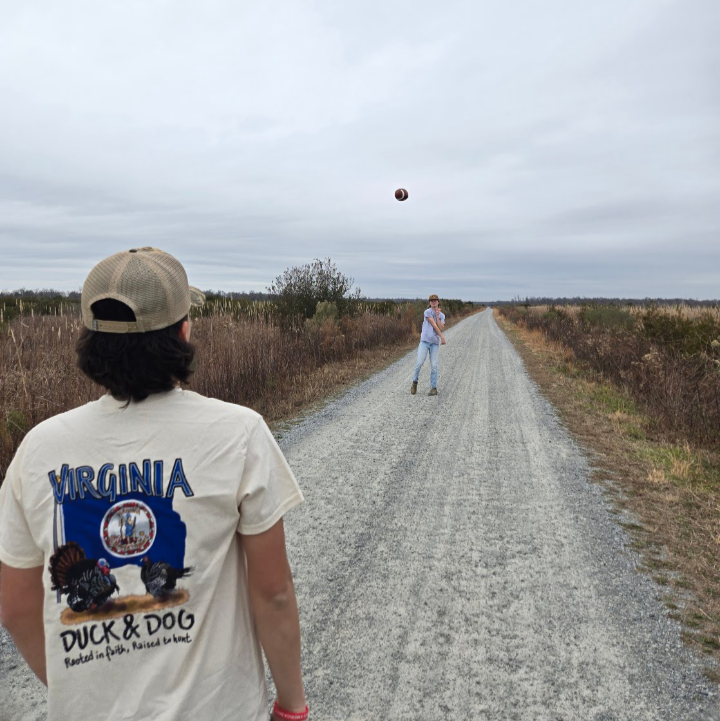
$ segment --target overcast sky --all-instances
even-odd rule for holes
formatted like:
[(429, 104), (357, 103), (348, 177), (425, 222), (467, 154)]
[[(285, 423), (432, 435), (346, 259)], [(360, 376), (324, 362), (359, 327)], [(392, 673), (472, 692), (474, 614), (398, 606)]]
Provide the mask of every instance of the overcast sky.
[[(467, 300), (511, 299), (514, 295), (720, 298), (720, 2), (716, 0), (529, 0), (302, 2), (120, 0), (0, 2), (0, 289), (35, 288), (79, 289), (89, 269), (107, 254), (146, 244), (170, 251), (184, 263), (192, 283), (206, 289), (262, 291), (287, 267), (330, 256), (367, 296), (418, 297), (433, 292)], [(407, 202), (393, 199), (397, 187), (409, 190)]]

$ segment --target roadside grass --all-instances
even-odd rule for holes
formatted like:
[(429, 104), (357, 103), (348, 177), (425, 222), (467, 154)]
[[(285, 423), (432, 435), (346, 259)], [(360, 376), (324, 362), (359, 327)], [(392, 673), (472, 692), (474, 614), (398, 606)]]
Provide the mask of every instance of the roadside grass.
[(663, 432), (659, 423), (641, 410), (631, 397), (574, 357), (572, 351), (557, 342), (547, 340), (542, 331), (516, 325), (496, 311), (495, 318), (520, 353), (530, 374), (557, 409), (570, 431), (589, 453), (594, 466), (593, 479), (611, 489), (619, 522), (628, 532), (643, 561), (643, 569), (665, 590), (663, 598), (669, 616), (683, 623), (683, 640), (708, 656), (706, 675), (713, 681), (720, 682), (720, 532), (720, 453), (706, 447), (699, 447)]
[(281, 398), (264, 401), (260, 399), (254, 405), (254, 409), (263, 416), (273, 430), (278, 431), (305, 415), (346, 389), (363, 381), (401, 358), (417, 345), (417, 340), (413, 339), (398, 346), (379, 348), (362, 351), (356, 357), (343, 362), (334, 362), (328, 363), (311, 373), (302, 384), (290, 390), (288, 394)]
[(697, 446), (717, 451), (720, 447), (720, 314), (717, 309), (707, 309), (700, 315), (690, 313), (690, 309), (681, 307), (669, 309), (648, 305), (641, 308), (622, 308), (615, 306), (534, 306), (513, 304), (499, 308), (500, 315), (527, 330), (539, 330), (546, 339), (560, 344), (582, 362), (581, 367), (592, 369), (635, 399), (667, 436), (681, 443), (687, 439)]

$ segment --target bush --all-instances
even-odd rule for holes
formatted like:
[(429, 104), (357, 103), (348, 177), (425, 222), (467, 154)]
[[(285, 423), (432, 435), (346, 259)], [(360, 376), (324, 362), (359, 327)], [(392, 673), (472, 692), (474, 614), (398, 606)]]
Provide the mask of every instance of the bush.
[[(566, 312), (562, 309), (558, 308), (553, 305), (542, 315), (542, 320), (551, 322), (567, 320), (568, 316)], [(527, 309), (524, 310), (527, 312)]]
[(22, 315), (28, 315), (33, 317), (37, 315), (48, 315), (59, 316), (67, 314), (79, 314), (79, 302), (57, 293), (53, 295), (48, 291), (37, 292), (22, 290), (12, 294), (0, 294), (0, 327)]
[(321, 324), (326, 320), (331, 319), (335, 319), (338, 315), (338, 309), (336, 304), (328, 301), (322, 301), (317, 304), (316, 312), (311, 320)]
[(614, 331), (631, 331), (634, 329), (636, 322), (632, 314), (615, 306), (587, 306), (582, 308), (579, 315), (581, 323), (585, 326), (599, 326), (607, 330)]
[(355, 280), (341, 273), (329, 258), (323, 260), (316, 259), (310, 263), (286, 269), (272, 284), (267, 290), (274, 295), (278, 310), (286, 325), (297, 326), (302, 318), (312, 318), (316, 312), (318, 303), (329, 302), (335, 305), (340, 316), (347, 314), (353, 301), (360, 298), (360, 289), (351, 290)]
[(718, 346), (713, 346), (713, 341), (720, 339), (720, 323), (714, 318), (710, 312), (706, 312), (698, 319), (686, 317), (679, 309), (672, 313), (663, 312), (657, 308), (651, 307), (641, 317), (644, 336), (654, 342), (660, 344), (677, 353), (685, 355), (695, 355), (703, 353), (713, 353)]
[(440, 307), (442, 311), (447, 316), (454, 315), (461, 315), (465, 313), (470, 312), (474, 309), (474, 304), (471, 302), (466, 302), (459, 299), (448, 299), (442, 298), (440, 301)]

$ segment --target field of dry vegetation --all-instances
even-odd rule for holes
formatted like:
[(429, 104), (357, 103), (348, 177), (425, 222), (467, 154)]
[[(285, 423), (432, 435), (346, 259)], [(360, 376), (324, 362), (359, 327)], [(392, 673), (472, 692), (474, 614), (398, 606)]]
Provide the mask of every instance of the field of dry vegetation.
[[(276, 306), (266, 301), (240, 302), (220, 297), (211, 299), (192, 319), (192, 341), (198, 349), (198, 367), (189, 387), (202, 394), (255, 408), (270, 422), (291, 417), (330, 392), (390, 361), (417, 340), (425, 303), (353, 303), (352, 311), (340, 316), (334, 303), (318, 303), (313, 317), (291, 323), (276, 312)], [(97, 399), (103, 391), (77, 371), (74, 346), (81, 328), (78, 303), (60, 303), (14, 309), (12, 315), (6, 306), (0, 326), (0, 482), (25, 433), (37, 424), (51, 416)], [(450, 321), (473, 311), (472, 304), (446, 300), (444, 309)]]
[(509, 306), (500, 310), (509, 319), (529, 329), (539, 329), (549, 339), (572, 351), (574, 357), (623, 389), (645, 410), (659, 429), (681, 441), (687, 441), (716, 450), (720, 441), (720, 308), (667, 307), (565, 306)]
[(519, 304), (498, 309), (500, 323), (516, 343), (533, 377), (562, 414), (572, 432), (593, 455), (596, 478), (610, 481), (619, 507), (629, 509), (636, 520), (626, 524), (644, 558), (645, 565), (656, 581), (667, 588), (665, 599), (672, 615), (685, 622), (687, 639), (706, 653), (720, 657), (720, 310), (716, 308), (641, 306), (534, 306)]

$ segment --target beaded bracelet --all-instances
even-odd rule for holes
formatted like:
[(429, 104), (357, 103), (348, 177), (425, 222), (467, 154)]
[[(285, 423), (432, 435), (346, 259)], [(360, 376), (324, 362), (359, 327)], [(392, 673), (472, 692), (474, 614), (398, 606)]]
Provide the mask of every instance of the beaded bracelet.
[(306, 704), (304, 711), (295, 713), (287, 711), (281, 708), (276, 700), (273, 707), (273, 712), (276, 716), (284, 721), (306, 721), (309, 717), (309, 708)]

